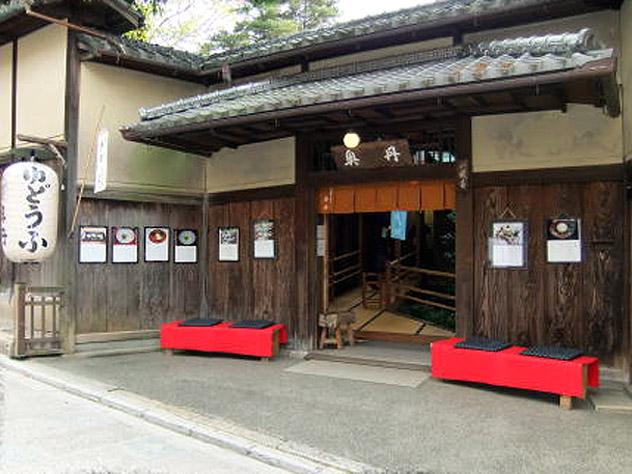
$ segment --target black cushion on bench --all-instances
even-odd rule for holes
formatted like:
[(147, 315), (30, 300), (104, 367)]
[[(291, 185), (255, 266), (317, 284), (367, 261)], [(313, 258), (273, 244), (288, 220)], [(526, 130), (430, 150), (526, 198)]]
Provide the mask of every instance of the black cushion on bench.
[(497, 352), (512, 346), (512, 344), (492, 339), (482, 338), (476, 337), (472, 337), (464, 340), (454, 345), (454, 347), (464, 349), (480, 350), (493, 352)]
[(577, 349), (553, 346), (534, 346), (524, 350), (520, 353), (521, 355), (569, 361), (583, 355), (582, 351)]
[(212, 319), (192, 318), (179, 323), (179, 326), (196, 327), (211, 327), (219, 324), (224, 320), (220, 319)]
[(233, 328), (261, 329), (265, 329), (278, 323), (273, 321), (263, 320), (244, 320), (232, 324), (230, 327)]

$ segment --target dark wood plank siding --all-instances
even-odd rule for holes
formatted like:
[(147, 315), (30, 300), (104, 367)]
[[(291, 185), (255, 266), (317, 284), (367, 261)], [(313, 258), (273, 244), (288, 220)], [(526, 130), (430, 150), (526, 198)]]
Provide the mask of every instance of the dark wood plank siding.
[[(606, 364), (620, 365), (624, 343), (624, 261), (623, 220), (624, 198), (622, 183), (611, 181), (602, 182), (478, 187), (474, 191), (475, 252), (474, 259), (475, 296), (474, 300), (475, 334), (509, 340), (522, 344), (557, 344), (580, 347), (589, 353), (601, 356)], [(499, 217), (507, 206), (520, 218), (528, 219), (529, 226), (528, 269), (491, 269), (487, 260), (487, 244), (492, 220)], [(584, 261), (580, 264), (546, 264), (545, 220), (563, 213), (582, 218)]]
[[(294, 198), (280, 198), (211, 205), (209, 211), (209, 276), (208, 291), (209, 311), (213, 316), (232, 320), (260, 318), (272, 319), (287, 324), (292, 334), (296, 304), (294, 253)], [(277, 243), (277, 258), (273, 260), (253, 259), (253, 221), (258, 219), (273, 219), (275, 223), (275, 235)], [(218, 262), (218, 228), (224, 226), (240, 226), (239, 262)]]
[(199, 313), (200, 297), (199, 270), (198, 265), (173, 263), (173, 251), (169, 263), (143, 262), (143, 226), (168, 226), (172, 229), (181, 228), (200, 229), (201, 217), (200, 207), (157, 203), (144, 203), (98, 200), (83, 200), (78, 225), (133, 226), (139, 228), (141, 245), (138, 264), (77, 264), (77, 333), (106, 332), (146, 329), (158, 329), (161, 323), (178, 318), (195, 316)]

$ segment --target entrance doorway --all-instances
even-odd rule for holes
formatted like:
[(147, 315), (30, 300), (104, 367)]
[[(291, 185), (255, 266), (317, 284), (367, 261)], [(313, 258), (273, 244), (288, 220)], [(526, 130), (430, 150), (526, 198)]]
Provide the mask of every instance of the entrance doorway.
[[(327, 313), (353, 312), (355, 317), (353, 327), (356, 339), (363, 341), (385, 341), (393, 343), (423, 344), (453, 336), (455, 328), (455, 213), (453, 209), (453, 186), (449, 183), (414, 183), (367, 185), (321, 190), (321, 230), (323, 263), (321, 276), (322, 296), (321, 309)], [(385, 194), (394, 196), (391, 203), (385, 202)], [(372, 203), (371, 191), (377, 201)]]

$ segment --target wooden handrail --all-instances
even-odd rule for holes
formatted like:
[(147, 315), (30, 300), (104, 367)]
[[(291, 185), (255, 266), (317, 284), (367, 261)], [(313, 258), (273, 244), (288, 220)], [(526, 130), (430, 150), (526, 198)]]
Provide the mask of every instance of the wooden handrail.
[(388, 262), (388, 264), (394, 266), (394, 265), (398, 265), (403, 261), (413, 256), (414, 256), (418, 255), (416, 251), (413, 251), (392, 261)]
[(400, 288), (415, 292), (417, 292), (446, 299), (455, 300), (455, 296), (445, 293), (424, 289), (403, 284), (396, 283), (392, 285), (397, 288)]
[(341, 282), (353, 277), (361, 274), (362, 273), (361, 270), (359, 270), (355, 272), (345, 276), (337, 280), (334, 280), (329, 283), (329, 286), (333, 286)]
[(348, 253), (337, 256), (330, 259), (330, 261), (335, 262), (348, 258), (352, 256), (358, 255), (360, 254), (360, 250), (355, 250), (357, 251), (348, 252)]
[(398, 293), (396, 296), (399, 298), (407, 299), (413, 301), (423, 304), (433, 306), (451, 311), (455, 312), (457, 308), (432, 301), (414, 297), (409, 295)]
[(449, 272), (445, 272), (414, 267), (399, 265), (393, 265), (399, 269), (407, 271), (425, 274), (435, 276), (450, 278), (454, 278), (457, 276), (453, 273)]
[(361, 269), (361, 265), (359, 264), (355, 264), (357, 265), (350, 266), (336, 272), (330, 273), (330, 277), (334, 278), (338, 276), (349, 272), (350, 271)]

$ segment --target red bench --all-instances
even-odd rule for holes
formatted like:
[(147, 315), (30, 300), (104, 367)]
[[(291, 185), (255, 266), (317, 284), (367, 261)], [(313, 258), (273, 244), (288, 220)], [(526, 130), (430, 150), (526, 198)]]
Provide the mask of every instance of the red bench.
[(434, 378), (441, 379), (472, 382), (552, 393), (560, 395), (560, 406), (569, 410), (572, 406), (572, 397), (585, 399), (587, 387), (599, 387), (599, 360), (594, 357), (583, 356), (567, 361), (520, 355), (524, 347), (512, 346), (498, 352), (464, 349), (454, 347), (462, 338), (451, 338), (431, 343), (431, 373)]
[(231, 322), (223, 322), (211, 327), (202, 327), (180, 326), (181, 320), (162, 324), (160, 338), (161, 348), (169, 351), (178, 350), (187, 350), (235, 354), (258, 357), (266, 360), (277, 355), (281, 344), (287, 343), (287, 330), (283, 324), (275, 324), (263, 329), (231, 328)]

